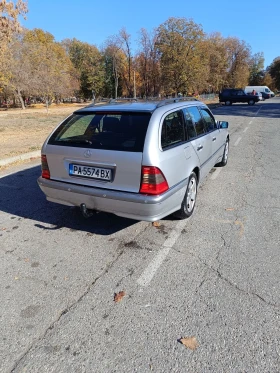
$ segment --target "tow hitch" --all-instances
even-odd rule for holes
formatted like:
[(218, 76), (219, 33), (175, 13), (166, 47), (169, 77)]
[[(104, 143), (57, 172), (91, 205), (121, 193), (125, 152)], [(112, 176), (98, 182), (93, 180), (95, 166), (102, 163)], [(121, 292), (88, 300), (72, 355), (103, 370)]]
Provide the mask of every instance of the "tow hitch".
[(93, 210), (91, 210), (87, 209), (85, 203), (82, 203), (80, 206), (81, 211), (83, 215), (85, 218), (89, 218), (89, 217), (93, 216), (94, 213)]

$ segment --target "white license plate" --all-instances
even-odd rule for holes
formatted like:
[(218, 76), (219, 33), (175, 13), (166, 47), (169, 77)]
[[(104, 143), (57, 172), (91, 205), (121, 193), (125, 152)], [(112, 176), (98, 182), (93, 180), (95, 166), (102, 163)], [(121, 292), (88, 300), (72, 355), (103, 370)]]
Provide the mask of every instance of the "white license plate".
[(70, 164), (69, 167), (69, 175), (74, 176), (78, 176), (90, 178), (95, 179), (99, 179), (104, 180), (111, 181), (111, 169), (102, 168), (96, 167), (79, 165), (75, 164)]

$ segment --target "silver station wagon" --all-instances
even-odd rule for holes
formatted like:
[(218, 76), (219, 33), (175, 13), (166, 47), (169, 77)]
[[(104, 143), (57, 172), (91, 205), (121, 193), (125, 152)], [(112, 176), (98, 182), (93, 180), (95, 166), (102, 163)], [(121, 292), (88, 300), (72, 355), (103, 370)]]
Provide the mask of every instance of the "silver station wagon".
[(49, 136), (42, 147), (42, 173), (37, 182), (49, 201), (65, 205), (80, 207), (85, 216), (89, 216), (93, 210), (102, 211), (137, 220), (156, 221), (172, 213), (180, 220), (191, 216), (195, 207), (198, 185), (215, 165), (223, 166), (227, 164), (229, 145), (228, 122), (216, 121), (208, 107), (202, 102), (187, 98), (160, 100), (159, 101), (133, 102), (118, 102), (114, 100), (104, 105), (92, 105), (76, 111), (62, 122)]

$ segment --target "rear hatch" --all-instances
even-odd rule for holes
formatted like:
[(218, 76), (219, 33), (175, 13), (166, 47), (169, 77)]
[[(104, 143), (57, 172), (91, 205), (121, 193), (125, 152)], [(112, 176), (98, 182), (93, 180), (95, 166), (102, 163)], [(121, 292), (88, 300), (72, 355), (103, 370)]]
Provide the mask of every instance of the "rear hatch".
[(147, 112), (96, 111), (92, 110), (76, 112), (62, 123), (50, 137), (43, 151), (46, 155), (50, 173), (50, 179), (87, 186), (130, 192), (139, 192), (141, 177), (142, 157), (145, 137), (151, 114)]

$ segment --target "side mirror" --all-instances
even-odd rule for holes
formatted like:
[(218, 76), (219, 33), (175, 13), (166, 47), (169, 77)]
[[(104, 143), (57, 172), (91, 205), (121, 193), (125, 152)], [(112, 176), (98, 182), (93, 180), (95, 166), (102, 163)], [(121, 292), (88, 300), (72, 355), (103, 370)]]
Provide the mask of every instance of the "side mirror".
[(218, 128), (227, 129), (229, 125), (230, 124), (226, 121), (218, 121), (217, 124), (218, 124)]

